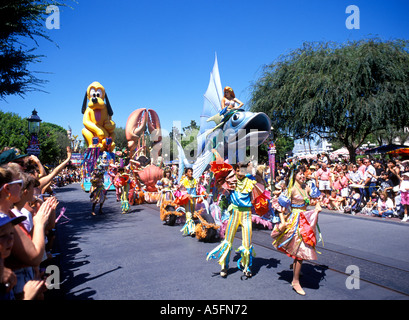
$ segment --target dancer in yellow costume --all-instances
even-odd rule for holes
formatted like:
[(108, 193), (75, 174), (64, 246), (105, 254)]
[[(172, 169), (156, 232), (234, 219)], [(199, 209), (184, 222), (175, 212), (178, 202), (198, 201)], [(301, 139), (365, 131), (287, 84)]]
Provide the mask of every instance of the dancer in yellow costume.
[[(252, 217), (251, 209), (252, 205), (251, 200), (251, 193), (256, 183), (256, 181), (246, 177), (246, 171), (247, 165), (238, 163), (234, 168), (237, 179), (236, 185), (234, 190), (230, 191), (230, 204), (228, 209), (231, 213), (227, 226), (225, 238), (219, 246), (218, 246), (207, 255), (207, 260), (212, 259), (219, 259), (219, 263), (221, 266), (220, 276), (226, 277), (229, 263), (233, 240), (239, 225), (242, 227), (242, 245), (236, 251), (241, 253), (241, 258), (237, 261), (238, 268), (243, 270), (244, 275), (248, 277), (252, 276), (250, 268), (252, 264), (252, 258), (255, 254), (251, 241), (252, 237)], [(216, 182), (219, 188), (221, 183)]]
[(181, 179), (180, 183), (180, 187), (179, 189), (180, 193), (178, 197), (175, 202), (179, 205), (184, 207), (185, 211), (186, 219), (185, 225), (183, 227), (180, 231), (185, 235), (195, 235), (195, 225), (193, 219), (193, 214), (195, 211), (197, 191), (197, 182), (195, 178), (193, 178), (193, 169), (188, 167), (185, 171), (185, 176)]

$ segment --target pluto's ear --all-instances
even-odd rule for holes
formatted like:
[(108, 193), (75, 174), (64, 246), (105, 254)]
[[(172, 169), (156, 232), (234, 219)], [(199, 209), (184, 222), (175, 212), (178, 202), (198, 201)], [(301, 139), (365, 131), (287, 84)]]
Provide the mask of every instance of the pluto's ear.
[(113, 111), (110, 104), (108, 97), (106, 92), (105, 92), (106, 108), (107, 106), (108, 115), (111, 116), (113, 115)]
[(82, 108), (82, 114), (84, 114), (87, 107), (87, 99), (88, 101), (87, 97), (87, 93), (86, 91), (84, 98)]

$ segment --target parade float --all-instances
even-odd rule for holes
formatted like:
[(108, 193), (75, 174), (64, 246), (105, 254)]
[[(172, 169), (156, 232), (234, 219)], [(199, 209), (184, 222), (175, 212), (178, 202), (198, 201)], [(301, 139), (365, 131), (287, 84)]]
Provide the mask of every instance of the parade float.
[[(257, 147), (269, 137), (271, 129), (271, 120), (263, 113), (257, 113), (249, 112), (239, 108), (235, 108), (226, 112), (222, 108), (223, 91), (216, 57), (210, 77), (209, 85), (204, 95), (204, 102), (200, 120), (200, 131), (197, 137), (197, 156), (193, 164), (188, 161), (180, 142), (176, 140), (179, 157), (179, 167), (178, 182), (181, 181), (185, 168), (189, 167), (193, 168), (193, 178), (198, 179), (209, 166), (213, 175), (224, 171), (232, 173), (232, 164), (245, 160), (246, 146)], [(210, 240), (216, 236), (223, 239), (228, 217), (226, 211), (227, 207), (223, 207), (223, 199), (213, 199), (210, 189), (207, 196), (201, 194), (192, 196), (201, 200), (196, 202), (196, 211), (191, 214), (197, 221), (195, 228), (196, 237), (200, 240)], [(253, 202), (255, 208), (255, 222), (265, 224), (267, 217), (271, 212), (271, 207), (269, 201), (269, 193), (261, 186), (257, 186)], [(161, 208), (161, 216), (164, 221), (175, 221), (175, 212), (183, 212), (183, 207), (176, 202), (171, 203), (166, 202), (167, 208)]]
[(98, 82), (93, 82), (88, 87), (85, 94), (82, 107), (83, 121), (84, 128), (82, 130), (83, 137), (89, 148), (85, 152), (81, 167), (82, 177), (82, 188), (88, 192), (91, 188), (91, 173), (98, 167), (105, 171), (104, 178), (104, 184), (105, 188), (114, 189), (108, 171), (109, 164), (115, 162), (115, 156), (113, 152), (115, 145), (115, 122), (112, 120), (113, 112), (104, 87)]
[(144, 192), (144, 201), (148, 203), (156, 203), (159, 198), (159, 191), (156, 186), (157, 181), (161, 179), (163, 175), (163, 170), (159, 162), (162, 145), (162, 139), (160, 122), (159, 117), (153, 109), (139, 108), (131, 113), (128, 118), (125, 129), (125, 133), (128, 144), (128, 149), (132, 171), (136, 180), (134, 185), (129, 192), (130, 203), (142, 203), (141, 198), (141, 192)]

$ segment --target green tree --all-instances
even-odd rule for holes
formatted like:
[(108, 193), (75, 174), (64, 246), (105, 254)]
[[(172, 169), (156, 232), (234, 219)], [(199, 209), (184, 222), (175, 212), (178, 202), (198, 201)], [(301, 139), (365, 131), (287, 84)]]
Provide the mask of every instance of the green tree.
[(404, 145), (404, 144), (409, 138), (409, 128), (406, 128), (398, 130), (390, 126), (378, 131), (373, 135), (376, 137), (376, 140), (379, 145), (380, 146), (384, 144), (397, 144)]
[[(0, 98), (3, 99), (8, 95), (12, 95), (17, 94), (23, 96), (30, 91), (40, 90), (41, 87), (46, 81), (40, 79), (35, 76), (35, 72), (29, 70), (29, 65), (40, 62), (44, 55), (39, 55), (34, 53), (38, 45), (36, 39), (40, 38), (50, 40), (46, 32), (45, 22), (48, 15), (46, 11), (47, 6), (52, 5), (61, 5), (59, 2), (43, 0), (39, 1), (23, 0), (2, 0), (0, 7)], [(28, 39), (33, 41), (31, 48), (27, 43), (23, 46), (22, 41)]]
[(128, 142), (126, 138), (125, 129), (121, 127), (117, 127), (114, 129), (115, 137), (115, 144), (116, 150), (123, 150), (124, 148), (127, 149), (127, 144)]
[(283, 133), (292, 135), (295, 139), (308, 137), (314, 133), (329, 140), (336, 138), (349, 150), (351, 160), (355, 160), (355, 150), (365, 141), (368, 135), (389, 126), (401, 129), (409, 122), (409, 66), (408, 41), (400, 40), (382, 41), (378, 39), (369, 39), (342, 44), (330, 43), (306, 43), (300, 48), (280, 57), (277, 61), (265, 67), (262, 76), (252, 87), (250, 106), (252, 111), (262, 111), (270, 116), (273, 126)]
[[(40, 126), (40, 131), (38, 137), (41, 152), (39, 158), (42, 163), (47, 164), (57, 164), (66, 158), (66, 148), (70, 143), (67, 136), (67, 131), (60, 126), (52, 123), (42, 122)], [(20, 149), (22, 153), (25, 153), (30, 139), (30, 135), (28, 131), (28, 122), (26, 118), (22, 118), (18, 115), (14, 113), (0, 111), (0, 150), (4, 147), (14, 147)]]
[(40, 148), (41, 152), (39, 158), (42, 163), (47, 164), (57, 164), (62, 161), (66, 158), (66, 147), (70, 145), (70, 142), (67, 136), (67, 131), (60, 126), (52, 123), (42, 122), (40, 126), (40, 131), (38, 135), (38, 139), (40, 144)]
[(172, 127), (172, 129), (170, 132), (168, 137), (164, 137), (163, 144), (162, 151), (163, 155), (167, 154), (167, 152), (169, 152), (166, 160), (171, 160), (169, 161), (175, 160), (179, 156), (176, 142), (174, 141), (176, 140), (180, 141), (181, 137), (181, 133), (177, 127)]
[[(276, 148), (276, 154), (275, 156), (276, 162), (280, 162), (286, 158), (286, 154), (290, 154), (294, 147), (294, 140), (287, 136), (277, 134), (277, 130), (273, 130), (274, 141)], [(267, 139), (264, 143), (259, 146), (258, 151), (258, 160), (259, 164), (264, 163), (268, 164), (269, 158), (268, 152), (269, 150), (270, 139)]]
[(27, 121), (23, 121), (21, 117), (14, 113), (7, 112), (7, 113), (0, 111), (0, 149), (4, 147), (15, 147), (19, 149), (24, 152), (28, 144), (29, 138), (28, 127), (27, 129), (28, 124)]
[(182, 128), (182, 132), (183, 131), (181, 144), (183, 148), (187, 147), (189, 145), (193, 146), (192, 147), (192, 148), (196, 147), (197, 142), (196, 139), (199, 132), (199, 127), (196, 122), (195, 120), (191, 120), (190, 125)]

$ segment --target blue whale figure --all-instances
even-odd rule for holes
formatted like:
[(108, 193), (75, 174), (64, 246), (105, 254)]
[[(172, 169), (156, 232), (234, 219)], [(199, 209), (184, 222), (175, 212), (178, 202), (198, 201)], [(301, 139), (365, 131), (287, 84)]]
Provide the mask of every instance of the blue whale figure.
[(188, 158), (183, 149), (179, 141), (176, 141), (178, 145), (179, 159), (179, 180), (183, 172), (185, 167), (193, 167), (193, 177), (197, 179), (201, 175), (208, 165), (214, 158), (212, 149), (215, 149), (220, 155), (224, 155), (224, 159), (229, 159), (230, 164), (243, 161), (245, 157), (246, 147), (257, 147), (263, 143), (269, 136), (271, 131), (271, 120), (265, 113), (255, 113), (239, 109), (229, 112), (219, 123), (216, 119), (217, 126), (202, 133), (197, 136), (197, 148), (194, 155)]
[[(216, 55), (215, 62), (210, 77), (209, 85), (204, 96), (204, 103), (201, 116), (200, 127), (200, 132), (196, 139), (198, 144), (189, 146), (188, 158), (179, 141), (176, 140), (178, 146), (179, 160), (179, 182), (185, 167), (193, 167), (193, 178), (199, 178), (209, 164), (214, 159), (213, 148), (221, 155), (224, 155), (224, 159), (228, 159), (230, 164), (242, 161), (246, 151), (246, 146), (257, 147), (263, 143), (269, 136), (271, 131), (271, 120), (266, 114), (249, 112), (242, 109), (234, 109), (225, 113), (221, 109), (221, 100), (223, 95)], [(192, 148), (194, 152), (193, 157), (191, 154)]]

